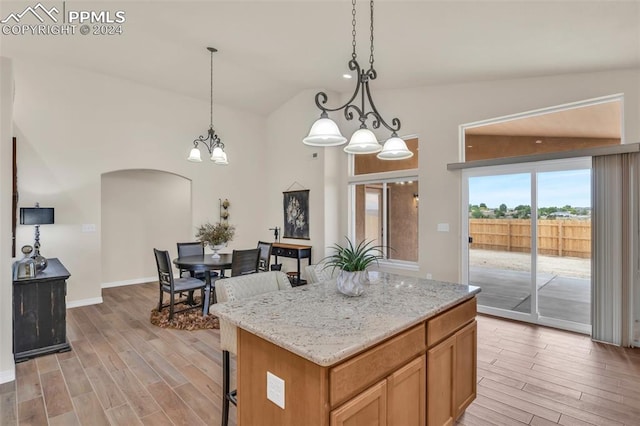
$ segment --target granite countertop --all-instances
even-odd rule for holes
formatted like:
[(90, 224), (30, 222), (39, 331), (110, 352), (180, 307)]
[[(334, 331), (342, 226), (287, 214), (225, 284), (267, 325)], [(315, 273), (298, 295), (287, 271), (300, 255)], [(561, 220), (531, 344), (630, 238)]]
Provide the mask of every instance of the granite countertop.
[(380, 272), (369, 272), (371, 284), (366, 287), (364, 294), (358, 297), (349, 297), (337, 292), (335, 280), (302, 286), (286, 290), (267, 293), (250, 298), (211, 306), (210, 312), (248, 331), (321, 366), (330, 366), (451, 307), (473, 296), (480, 291), (479, 287), (456, 284)]

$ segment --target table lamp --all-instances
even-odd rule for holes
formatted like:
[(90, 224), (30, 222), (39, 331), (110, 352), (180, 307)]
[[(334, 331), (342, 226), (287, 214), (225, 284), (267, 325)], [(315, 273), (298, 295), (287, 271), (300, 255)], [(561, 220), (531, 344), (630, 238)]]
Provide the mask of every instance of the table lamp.
[(41, 208), (37, 202), (34, 208), (20, 208), (20, 225), (35, 225), (35, 236), (34, 251), (31, 257), (33, 258), (35, 264), (36, 272), (39, 272), (43, 270), (47, 267), (47, 259), (40, 254), (40, 244), (39, 240), (40, 236), (39, 225), (54, 224), (54, 208)]

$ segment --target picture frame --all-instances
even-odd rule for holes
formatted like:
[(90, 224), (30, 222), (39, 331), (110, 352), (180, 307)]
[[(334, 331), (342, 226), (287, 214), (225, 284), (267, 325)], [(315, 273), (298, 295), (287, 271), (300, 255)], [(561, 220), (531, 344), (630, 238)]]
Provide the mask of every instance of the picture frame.
[(283, 213), (284, 217), (283, 238), (300, 239), (309, 239), (309, 190), (297, 190), (295, 191), (287, 191), (283, 192)]

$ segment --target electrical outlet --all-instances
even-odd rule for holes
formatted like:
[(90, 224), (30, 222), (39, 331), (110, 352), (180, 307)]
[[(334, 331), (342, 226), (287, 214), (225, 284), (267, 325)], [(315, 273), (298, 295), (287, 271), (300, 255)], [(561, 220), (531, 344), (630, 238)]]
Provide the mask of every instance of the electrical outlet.
[(431, 273), (427, 273), (426, 275), (426, 279), (432, 279), (432, 275)]
[(437, 226), (437, 231), (442, 232), (449, 232), (449, 223), (438, 223)]
[(82, 227), (82, 231), (83, 233), (87, 233), (96, 232), (96, 225), (94, 224), (83, 224)]
[(282, 379), (267, 371), (267, 399), (271, 401), (278, 406), (283, 409), (285, 408), (285, 383)]

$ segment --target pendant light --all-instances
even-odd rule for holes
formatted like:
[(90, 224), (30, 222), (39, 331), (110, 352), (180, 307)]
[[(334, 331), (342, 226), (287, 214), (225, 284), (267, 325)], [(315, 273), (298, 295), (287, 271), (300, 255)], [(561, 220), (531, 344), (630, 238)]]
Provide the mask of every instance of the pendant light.
[(211, 161), (218, 165), (228, 165), (228, 160), (227, 155), (224, 149), (224, 143), (221, 142), (220, 138), (216, 133), (213, 126), (213, 53), (217, 52), (217, 49), (212, 47), (207, 47), (207, 49), (210, 53), (211, 57), (211, 69), (210, 92), (210, 126), (207, 132), (207, 137), (201, 136), (193, 141), (194, 146), (191, 150), (187, 160), (193, 162), (202, 162), (200, 149), (198, 147), (199, 143), (202, 143), (206, 148), (210, 156)]
[[(355, 71), (358, 78), (353, 95), (345, 104), (336, 108), (329, 108), (325, 105), (328, 99), (326, 92), (318, 92), (315, 96), (315, 104), (321, 111), (320, 117), (312, 126), (307, 137), (303, 138), (303, 143), (313, 146), (334, 146), (343, 144), (347, 140), (341, 133), (336, 123), (328, 117), (328, 112), (344, 110), (345, 120), (351, 120), (356, 116), (360, 122), (360, 128), (353, 133), (344, 151), (351, 154), (363, 154), (378, 153), (377, 157), (384, 160), (396, 160), (409, 158), (414, 155), (407, 147), (403, 140), (396, 135), (401, 126), (399, 118), (393, 118), (390, 126), (380, 115), (373, 101), (370, 90), (369, 82), (378, 76), (374, 68), (374, 28), (373, 23), (374, 1), (370, 0), (370, 44), (369, 69), (365, 71), (360, 66), (357, 60), (356, 43), (356, 0), (352, 0), (352, 54), (348, 64), (350, 70)], [(391, 132), (390, 139), (381, 147), (375, 135), (367, 126), (367, 121), (371, 117), (371, 128), (376, 129), (382, 125)], [(360, 105), (351, 103), (358, 97), (360, 93)], [(367, 102), (371, 110), (365, 107)]]

